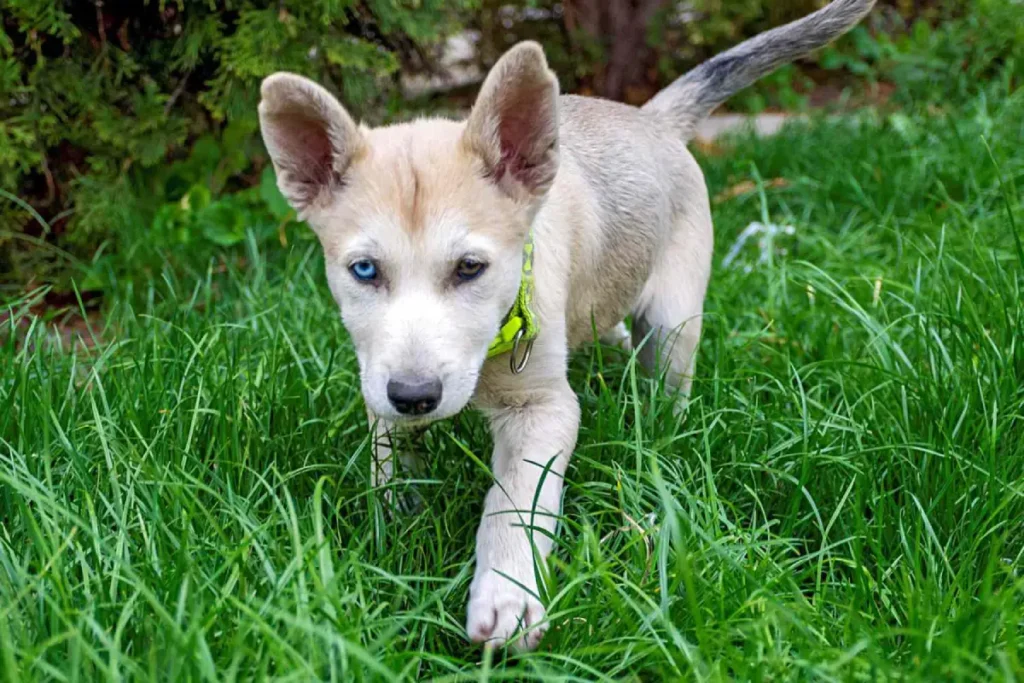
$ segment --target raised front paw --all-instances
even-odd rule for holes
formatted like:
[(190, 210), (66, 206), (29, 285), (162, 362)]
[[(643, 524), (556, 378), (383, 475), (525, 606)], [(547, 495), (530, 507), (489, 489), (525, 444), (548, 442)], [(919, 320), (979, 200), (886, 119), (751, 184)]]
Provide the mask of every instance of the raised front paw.
[[(535, 596), (505, 576), (492, 570), (474, 579), (467, 611), (467, 633), (472, 641), (497, 646), (508, 644), (520, 651), (535, 649), (548, 628), (545, 619), (545, 608)], [(529, 583), (532, 589), (532, 579)]]

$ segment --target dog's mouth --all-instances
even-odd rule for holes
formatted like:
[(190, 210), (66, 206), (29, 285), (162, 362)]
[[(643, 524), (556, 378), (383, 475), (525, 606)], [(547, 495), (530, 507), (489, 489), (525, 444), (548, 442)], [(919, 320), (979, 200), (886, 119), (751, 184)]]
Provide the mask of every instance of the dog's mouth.
[(449, 416), (438, 414), (420, 415), (410, 416), (393, 413), (388, 416), (388, 420), (397, 425), (401, 425), (402, 430), (407, 430), (422, 431), (434, 423), (444, 419)]
[(444, 418), (408, 418), (400, 416), (396, 418), (387, 417), (388, 421), (392, 424), (400, 427), (403, 434), (414, 436), (424, 433), (432, 424)]
[(390, 411), (385, 414), (378, 413), (379, 416), (384, 418), (390, 423), (401, 426), (404, 431), (422, 431), (426, 429), (434, 423), (448, 419), (459, 413), (462, 408), (454, 410), (435, 411), (428, 414), (411, 416), (407, 415), (403, 415), (394, 411)]

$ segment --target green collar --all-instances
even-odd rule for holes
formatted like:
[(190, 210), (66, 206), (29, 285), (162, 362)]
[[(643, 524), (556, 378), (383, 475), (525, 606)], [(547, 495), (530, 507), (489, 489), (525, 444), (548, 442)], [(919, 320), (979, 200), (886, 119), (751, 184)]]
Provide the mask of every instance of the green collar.
[[(532, 309), (534, 289), (533, 258), (534, 245), (532, 230), (524, 245), (522, 273), (518, 292), (514, 302), (494, 340), (490, 344), (487, 357), (492, 358), (512, 351), (510, 366), (513, 373), (517, 374), (525, 368), (533, 343), (539, 332), (539, 325), (535, 314)], [(525, 347), (520, 355), (520, 345), (525, 343)]]

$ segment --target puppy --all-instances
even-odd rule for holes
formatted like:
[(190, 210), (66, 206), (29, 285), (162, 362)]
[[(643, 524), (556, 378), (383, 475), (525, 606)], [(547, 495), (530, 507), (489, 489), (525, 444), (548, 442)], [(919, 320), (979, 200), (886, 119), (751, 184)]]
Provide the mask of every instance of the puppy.
[(566, 376), (568, 351), (592, 339), (593, 328), (611, 342), (628, 337), (622, 319), (633, 315), (632, 341), (647, 368), (665, 372), (668, 387), (685, 395), (689, 391), (712, 255), (712, 222), (703, 174), (686, 147), (699, 121), (730, 96), (777, 67), (842, 35), (868, 13), (875, 0), (836, 0), (817, 12), (747, 41), (686, 73), (640, 109), (594, 98), (563, 96), (539, 45), (520, 42), (503, 55), (488, 74), (467, 121), (429, 119), (372, 129), (357, 125), (334, 96), (306, 78), (280, 72), (263, 81), (259, 109), (262, 134), (284, 196), (318, 236), (324, 250), (328, 282), (357, 353), (366, 405), (377, 433), (375, 483), (384, 485), (393, 473), (390, 433), (454, 415), (472, 402), (488, 417), (493, 437), (493, 485), (485, 499), (468, 606), (467, 631), (471, 640), (531, 649), (547, 628), (538, 585), (560, 509), (562, 478), (576, 443), (580, 407)]

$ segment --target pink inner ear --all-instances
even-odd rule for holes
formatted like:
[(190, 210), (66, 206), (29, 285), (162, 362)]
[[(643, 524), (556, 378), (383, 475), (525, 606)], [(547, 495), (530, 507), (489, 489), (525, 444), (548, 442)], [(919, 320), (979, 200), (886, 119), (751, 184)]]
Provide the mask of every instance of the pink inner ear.
[(495, 171), (496, 176), (499, 180), (506, 172), (518, 180), (523, 181), (525, 173), (531, 165), (528, 158), (530, 143), (529, 138), (533, 133), (528, 118), (509, 113), (501, 120), (499, 132), (501, 143), (501, 159)]
[(553, 107), (553, 90), (550, 83), (545, 80), (541, 82), (522, 81), (514, 83), (488, 103), (494, 109), (489, 113), (496, 118), (501, 156), (491, 172), (497, 181), (509, 177), (530, 192), (544, 188), (552, 181), (557, 164), (553, 162), (552, 150), (557, 140), (557, 124)]
[(334, 151), (324, 123), (320, 120), (297, 114), (283, 115), (278, 124), (281, 129), (281, 137), (284, 144), (290, 173), (293, 181), (309, 186), (309, 191), (314, 194), (331, 181)]
[[(536, 149), (538, 132), (535, 128), (536, 122), (520, 109), (518, 112), (510, 112), (504, 115), (499, 126), (502, 148), (502, 158), (494, 174), (500, 179), (506, 172), (517, 180), (528, 184), (530, 180), (529, 171), (537, 162), (537, 156), (548, 151)], [(531, 102), (519, 102), (521, 108), (528, 108)]]

